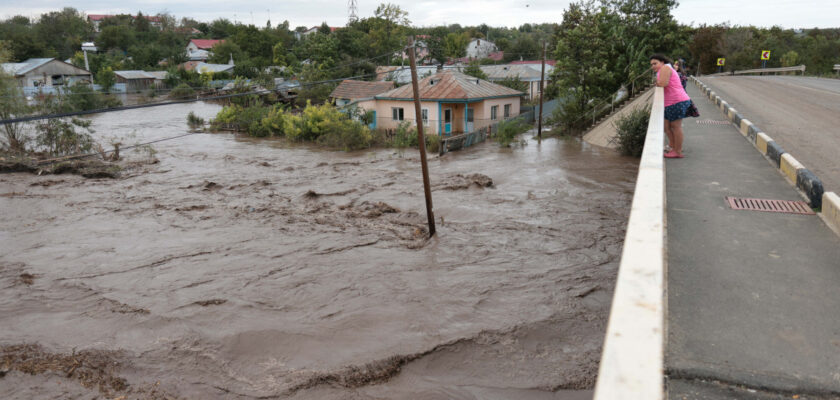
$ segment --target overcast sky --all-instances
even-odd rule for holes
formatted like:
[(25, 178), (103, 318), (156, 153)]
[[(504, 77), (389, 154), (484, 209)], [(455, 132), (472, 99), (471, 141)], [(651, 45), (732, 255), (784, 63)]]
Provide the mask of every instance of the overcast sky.
[[(77, 0), (70, 2), (47, 0), (31, 0), (24, 2), (0, 0), (0, 16), (4, 19), (17, 14), (33, 17), (68, 6), (89, 14), (135, 13), (139, 10), (146, 14), (168, 12), (179, 18), (187, 16), (202, 21), (210, 21), (222, 17), (248, 24), (264, 26), (269, 17), (273, 25), (288, 19), (292, 27), (319, 25), (325, 21), (332, 26), (343, 26), (347, 19), (347, 0), (285, 0), (281, 1), (253, 0), (121, 0)], [(733, 25), (780, 26), (785, 28), (840, 27), (840, 0), (682, 0), (673, 15), (682, 23), (697, 25), (729, 22)], [(409, 13), (409, 18), (414, 26), (431, 26), (456, 23), (466, 26), (484, 23), (493, 26), (518, 26), (525, 23), (560, 22), (564, 10), (571, 1), (565, 0), (457, 0), (453, 1), (427, 0), (390, 0)], [(384, 1), (357, 0), (360, 18), (372, 16), (376, 6)]]

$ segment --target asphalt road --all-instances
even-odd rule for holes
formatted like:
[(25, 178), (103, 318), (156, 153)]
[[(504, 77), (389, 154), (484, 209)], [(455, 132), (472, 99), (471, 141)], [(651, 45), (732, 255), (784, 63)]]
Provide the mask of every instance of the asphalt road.
[(822, 180), (826, 190), (840, 192), (840, 80), (822, 78), (787, 76), (708, 76), (699, 78), (749, 120), (755, 124)]

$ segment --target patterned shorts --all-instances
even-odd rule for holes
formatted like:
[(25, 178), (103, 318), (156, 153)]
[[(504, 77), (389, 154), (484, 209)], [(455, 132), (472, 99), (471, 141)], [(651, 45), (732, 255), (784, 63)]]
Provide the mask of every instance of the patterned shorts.
[(686, 113), (691, 103), (690, 99), (685, 101), (681, 102), (665, 107), (664, 111), (664, 115), (665, 119), (669, 121), (673, 121), (686, 118)]

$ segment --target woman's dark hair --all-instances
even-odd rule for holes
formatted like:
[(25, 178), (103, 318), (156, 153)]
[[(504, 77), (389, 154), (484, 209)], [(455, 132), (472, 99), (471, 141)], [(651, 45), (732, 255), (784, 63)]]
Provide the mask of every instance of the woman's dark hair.
[(671, 64), (671, 60), (667, 57), (661, 54), (657, 53), (650, 56), (649, 60), (657, 60), (665, 64)]

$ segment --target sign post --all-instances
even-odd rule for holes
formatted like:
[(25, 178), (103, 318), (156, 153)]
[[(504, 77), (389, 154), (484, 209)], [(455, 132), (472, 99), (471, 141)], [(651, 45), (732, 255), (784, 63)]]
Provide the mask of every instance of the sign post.
[(725, 64), (725, 58), (717, 58), (717, 60), (718, 72), (721, 73), (722, 71), (722, 69)]
[(770, 59), (771, 50), (764, 50), (761, 52), (762, 68), (766, 68), (766, 61)]

